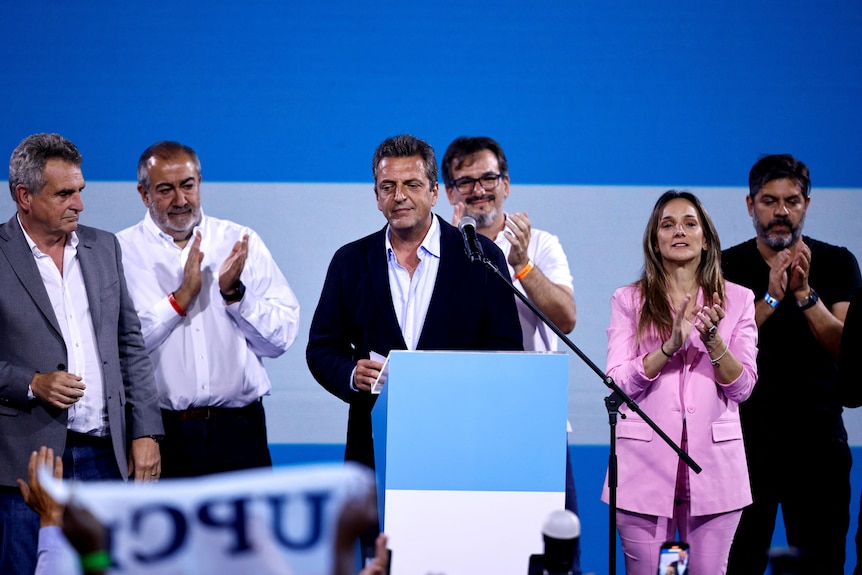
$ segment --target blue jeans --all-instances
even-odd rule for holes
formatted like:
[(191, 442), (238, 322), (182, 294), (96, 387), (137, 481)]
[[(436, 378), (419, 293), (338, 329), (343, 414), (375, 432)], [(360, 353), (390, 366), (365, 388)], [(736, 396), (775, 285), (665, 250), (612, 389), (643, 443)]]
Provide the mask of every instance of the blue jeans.
[(0, 487), (0, 574), (32, 575), (35, 570), (37, 555), (37, 543), (40, 524), (38, 515), (26, 505), (20, 492), (17, 487)]
[[(31, 575), (36, 571), (38, 536), (40, 524), (38, 515), (26, 505), (18, 487), (0, 487), (0, 574)], [(70, 433), (63, 457), (64, 478), (68, 479), (72, 478), (85, 481), (122, 479), (113, 451), (110, 438), (90, 438)]]
[(109, 439), (95, 441), (91, 444), (79, 444), (67, 445), (63, 454), (63, 472), (64, 479), (74, 479), (84, 481), (109, 480), (122, 479)]

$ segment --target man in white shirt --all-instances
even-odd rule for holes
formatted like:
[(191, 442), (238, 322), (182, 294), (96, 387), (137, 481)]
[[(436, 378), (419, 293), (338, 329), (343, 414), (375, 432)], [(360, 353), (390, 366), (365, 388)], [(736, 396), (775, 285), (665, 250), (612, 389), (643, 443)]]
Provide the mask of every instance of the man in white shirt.
[[(463, 216), (475, 218), (477, 231), (495, 242), (505, 255), (514, 286), (542, 311), (563, 333), (573, 331), (576, 321), (576, 308), (573, 291), (573, 281), (565, 254), (557, 237), (545, 231), (533, 228), (526, 213), (506, 213), (502, 208), (511, 191), (507, 160), (501, 145), (489, 137), (459, 137), (450, 144), (442, 159), (442, 172), (448, 198), (454, 207), (453, 224), (457, 225)], [(558, 337), (519, 298), (516, 302), (526, 351), (557, 351)], [(577, 515), (576, 495), (569, 455), (567, 450), (566, 507)], [(579, 560), (580, 550), (578, 545), (575, 552), (573, 573), (580, 573)]]
[(296, 339), (299, 320), (299, 302), (261, 239), (254, 231), (229, 221), (206, 216), (202, 211), (200, 193), (201, 173), (199, 157), (190, 147), (166, 140), (150, 146), (140, 157), (138, 168), (138, 191), (148, 211), (141, 222), (119, 233), (126, 276), (141, 323), (146, 348), (154, 364), (166, 436), (162, 445), (164, 477), (192, 476), (271, 465), (262, 397), (271, 393), (271, 384), (263, 365), (263, 357), (280, 357)]
[(113, 234), (78, 224), (85, 183), (81, 169), (82, 157), (76, 146), (58, 134), (37, 134), (24, 139), (12, 153), (9, 166), (9, 187), (18, 212), (0, 227), (0, 449), (0, 573), (32, 573), (35, 567), (38, 518), (25, 504), (15, 481), (27, 471), (30, 454), (44, 444), (63, 457), (65, 476), (82, 480), (128, 479), (147, 481), (159, 478), (160, 460), (157, 437), (163, 433), (151, 363), (143, 347), (139, 321), (128, 293), (122, 269), (119, 245)]

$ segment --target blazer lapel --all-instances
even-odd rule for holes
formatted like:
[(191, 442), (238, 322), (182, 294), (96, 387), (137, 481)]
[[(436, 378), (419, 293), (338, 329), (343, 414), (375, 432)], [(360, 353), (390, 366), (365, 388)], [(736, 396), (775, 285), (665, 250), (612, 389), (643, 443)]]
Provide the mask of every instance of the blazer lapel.
[(89, 304), (91, 320), (93, 325), (94, 332), (98, 339), (100, 324), (101, 305), (99, 305), (100, 281), (100, 271), (99, 262), (95, 257), (92, 245), (95, 240), (86, 229), (79, 226), (77, 233), (79, 241), (77, 248), (77, 257), (80, 265)]
[(449, 281), (449, 277), (457, 273), (456, 266), (459, 261), (457, 251), (451, 247), (461, 245), (460, 237), (453, 237), (454, 228), (435, 215), (438, 219), (438, 223), (440, 230), (440, 261), (426, 317), (418, 342), (418, 348), (422, 349), (429, 346), (426, 339), (431, 331), (430, 327), (435, 326), (434, 317), (451, 317), (451, 309), (446, 312), (438, 312), (438, 308), (442, 306), (450, 308), (454, 303), (463, 300), (456, 291), (462, 283), (455, 281)]
[(399, 325), (393, 304), (389, 282), (388, 265), (385, 243), (386, 226), (376, 236), (366, 257), (372, 285), (373, 296), (377, 304), (377, 309), (384, 310), (380, 319), (395, 341), (399, 342), (398, 346), (401, 350), (407, 348), (404, 338)]
[(62, 338), (62, 333), (51, 303), (32, 253), (15, 215), (4, 226), (0, 226), (0, 249), (5, 255), (13, 271), (29, 294), (40, 311), (49, 321), (51, 325)]

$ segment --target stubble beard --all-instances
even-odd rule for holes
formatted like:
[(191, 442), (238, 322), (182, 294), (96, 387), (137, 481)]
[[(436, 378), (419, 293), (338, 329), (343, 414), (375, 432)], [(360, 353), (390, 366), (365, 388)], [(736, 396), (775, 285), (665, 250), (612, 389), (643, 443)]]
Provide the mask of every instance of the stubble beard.
[(477, 229), (482, 229), (491, 227), (495, 221), (500, 209), (495, 206), (488, 211), (483, 213), (476, 213), (470, 210), (470, 205), (465, 205), (465, 214), (475, 219)]
[(780, 220), (772, 220), (768, 225), (764, 226), (755, 214), (751, 217), (756, 231), (757, 237), (763, 242), (775, 251), (780, 251), (793, 245), (801, 238), (805, 220), (805, 214), (803, 214), (799, 222), (796, 226), (792, 226), (791, 222), (785, 218), (784, 221), (791, 231), (789, 235), (776, 236), (769, 233), (769, 227)]

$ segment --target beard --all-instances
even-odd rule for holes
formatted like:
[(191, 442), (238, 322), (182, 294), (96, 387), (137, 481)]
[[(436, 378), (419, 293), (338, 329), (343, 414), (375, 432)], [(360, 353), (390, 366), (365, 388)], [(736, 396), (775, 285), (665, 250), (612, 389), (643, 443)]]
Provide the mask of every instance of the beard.
[[(185, 238), (189, 237), (196, 226), (200, 224), (202, 218), (200, 207), (187, 206), (182, 208), (176, 209), (172, 208), (165, 212), (159, 212), (152, 204), (149, 211), (151, 216), (158, 226), (164, 232), (176, 238), (181, 237)], [(178, 215), (182, 217), (177, 218)]]
[[(802, 234), (805, 218), (804, 212), (797, 226), (793, 226), (791, 221), (787, 218), (775, 218), (765, 225), (762, 224), (755, 214), (752, 219), (756, 232), (758, 238), (775, 251), (779, 251), (789, 247), (798, 241)], [(775, 225), (782, 225), (786, 227), (790, 230), (790, 234), (774, 235), (769, 232)]]
[[(472, 212), (470, 203), (465, 202), (465, 214), (475, 219), (477, 229), (488, 228), (493, 224), (497, 217), (499, 212), (498, 208), (494, 205), (489, 211), (482, 213)], [(491, 202), (495, 201), (493, 196), (490, 199)]]

